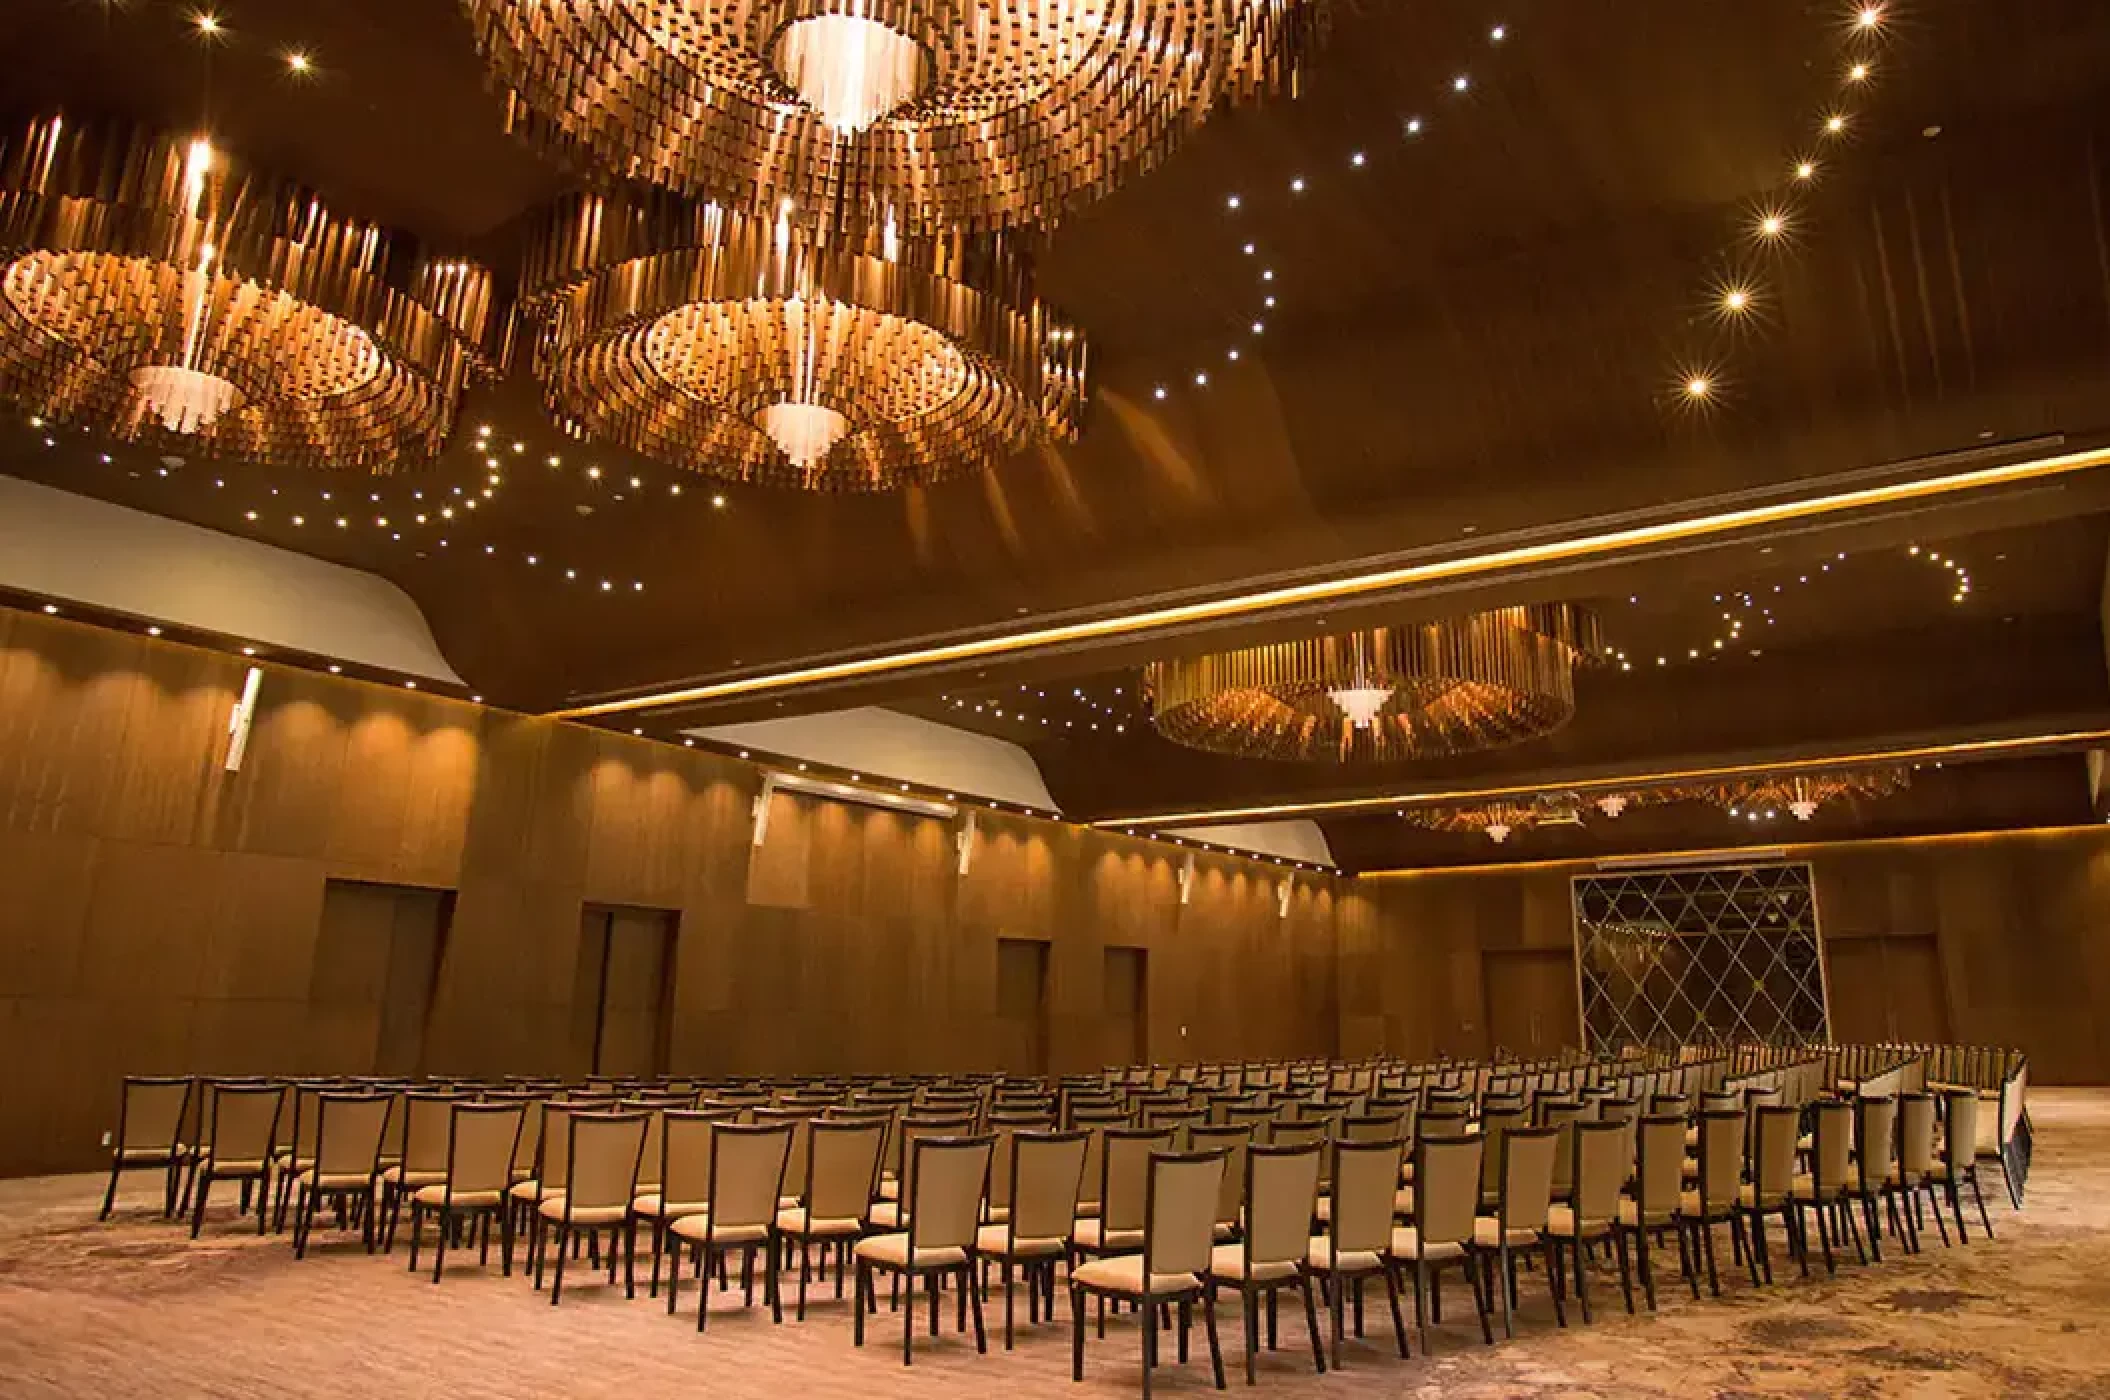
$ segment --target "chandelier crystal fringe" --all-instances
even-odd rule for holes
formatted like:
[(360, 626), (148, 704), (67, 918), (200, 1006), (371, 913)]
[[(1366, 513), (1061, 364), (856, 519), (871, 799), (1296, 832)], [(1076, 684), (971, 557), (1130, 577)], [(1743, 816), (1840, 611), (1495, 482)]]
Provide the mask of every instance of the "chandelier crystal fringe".
[(1732, 817), (1758, 822), (1789, 815), (1798, 821), (1810, 821), (1822, 807), (1839, 802), (1873, 800), (1891, 795), (1909, 787), (1910, 773), (1906, 768), (1846, 769), (1821, 772), (1765, 775), (1679, 790), (1676, 796), (1720, 806)]
[(1563, 725), (1574, 713), (1573, 669), (1602, 653), (1595, 615), (1566, 603), (1512, 607), (1454, 619), (1273, 644), (1227, 653), (1153, 663), (1145, 671), (1144, 686), (1158, 731), (1178, 743), (1223, 754), (1297, 761), (1392, 762), (1493, 748), (1539, 737)]
[(549, 410), (575, 436), (615, 444), (672, 465), (734, 481), (843, 492), (892, 490), (985, 469), (1046, 438), (1074, 439), (1084, 400), (1085, 343), (1034, 298), (1030, 265), (1006, 235), (920, 239), (894, 233), (816, 235), (788, 219), (760, 218), (647, 190), (620, 198), (579, 194), (560, 205), (531, 237), (525, 260), (524, 308), (542, 324), (535, 357)]
[(772, 214), (788, 199), (805, 215), (831, 226), (985, 230), (1051, 222), (1160, 162), (1219, 105), (1289, 88), (1323, 27), (1325, 0), (655, 0), (462, 0), (513, 128), (540, 147), (588, 170)]
[(199, 452), (278, 465), (392, 472), (440, 454), (467, 384), (496, 368), (485, 335), (503, 324), (487, 272), (474, 264), (425, 258), (403, 234), (333, 216), (312, 193), (243, 168), (209, 142), (50, 116), (0, 135), (0, 395), (28, 412), (172, 452)]

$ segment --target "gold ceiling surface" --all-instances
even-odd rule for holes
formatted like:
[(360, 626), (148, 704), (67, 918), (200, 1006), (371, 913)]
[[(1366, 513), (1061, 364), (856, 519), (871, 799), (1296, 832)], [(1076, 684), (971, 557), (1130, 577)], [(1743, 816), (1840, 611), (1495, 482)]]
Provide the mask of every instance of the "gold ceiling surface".
[[(763, 211), (789, 200), (816, 221), (842, 226), (895, 224), (905, 230), (992, 229), (1050, 222), (1161, 161), (1220, 104), (1287, 88), (1319, 35), (1324, 0), (804, 0), (463, 0), (513, 130), (590, 170)], [(854, 128), (814, 97), (833, 73), (865, 110)], [(819, 75), (806, 82), (797, 66), (804, 58)]]
[(444, 445), (465, 386), (493, 366), (483, 349), (487, 333), (502, 322), (485, 269), (465, 262), (427, 259), (401, 234), (333, 216), (311, 192), (247, 170), (208, 143), (53, 116), (0, 135), (0, 395), (35, 415), (174, 451), (196, 451), (275, 464), (388, 472), (435, 457)]
[[(1074, 438), (1084, 397), (1085, 343), (1033, 297), (1031, 267), (1003, 235), (908, 238), (890, 234), (817, 236), (790, 220), (755, 217), (657, 192), (618, 199), (582, 194), (561, 205), (531, 238), (523, 281), (526, 310), (542, 323), (536, 358), (549, 409), (569, 432), (726, 480), (845, 492), (889, 490), (982, 470), (1047, 437)], [(768, 426), (771, 414), (785, 410), (836, 420), (841, 436), (825, 438), (803, 462)]]
[[(1596, 615), (1567, 603), (1511, 607), (1454, 619), (1285, 642), (1206, 656), (1152, 663), (1143, 680), (1157, 729), (1174, 742), (1222, 754), (1301, 761), (1392, 762), (1505, 746), (1544, 735), (1566, 723), (1574, 709), (1573, 670), (1602, 651)], [(1339, 696), (1363, 691), (1383, 696), (1366, 723), (1358, 723)]]

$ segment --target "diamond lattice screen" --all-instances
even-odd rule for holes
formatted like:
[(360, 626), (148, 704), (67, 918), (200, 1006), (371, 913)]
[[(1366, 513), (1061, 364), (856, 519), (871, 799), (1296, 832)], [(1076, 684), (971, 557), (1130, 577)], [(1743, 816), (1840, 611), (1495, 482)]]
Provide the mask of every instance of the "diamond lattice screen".
[(1593, 1048), (1733, 1042), (1798, 1043), (1827, 1039), (1827, 1011), (1809, 866), (1783, 863), (1737, 868), (1666, 870), (1576, 877), (1573, 892), (1586, 1030)]

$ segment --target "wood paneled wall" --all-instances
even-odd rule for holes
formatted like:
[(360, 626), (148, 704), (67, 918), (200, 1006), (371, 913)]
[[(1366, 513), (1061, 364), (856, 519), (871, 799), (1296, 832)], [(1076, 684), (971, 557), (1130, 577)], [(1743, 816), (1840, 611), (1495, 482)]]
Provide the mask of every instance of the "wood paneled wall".
[(1186, 852), (1058, 822), (983, 815), (967, 875), (959, 874), (954, 823), (777, 793), (764, 845), (751, 843), (760, 770), (726, 758), (303, 671), (268, 669), (243, 770), (225, 774), (226, 722), (247, 665), (239, 659), (36, 615), (0, 611), (0, 1175), (92, 1166), (124, 1073), (350, 1070), (374, 1036), (373, 958), (346, 957), (342, 935), (387, 920), (338, 901), (324, 933), (330, 881), (413, 888), (450, 901), (418, 1067), (435, 1073), (584, 1072), (579, 1044), (582, 913), (587, 904), (671, 913), (676, 931), (668, 1051), (675, 1072), (916, 1071), (995, 1067), (1006, 1047), (996, 977), (999, 938), (1047, 943), (1047, 1059), (1056, 1072), (1097, 1066), (1104, 1041), (1103, 948), (1148, 949), (1150, 1056), (1321, 1055), (1334, 1051), (1336, 882), (1299, 873), (1288, 917), (1278, 914), (1279, 867), (1201, 853), (1185, 903), (1177, 876)]
[[(2050, 1083), (2110, 1083), (2110, 1030), (2097, 1009), (2110, 1004), (2110, 829), (2083, 829), (1831, 844), (1790, 849), (1789, 857), (1812, 863), (1834, 1013), (1851, 1021), (1841, 1032), (1861, 1035), (1886, 1018), (1921, 1026), (1939, 1019), (1960, 1042), (2019, 1046), (2031, 1056), (2033, 1078)], [(1493, 869), (1361, 880), (1343, 900), (1339, 928), (1343, 1054), (1483, 1054), (1488, 1050), (1485, 955), (1514, 949), (1573, 949), (1569, 881), (1590, 866), (1562, 864), (1503, 871)], [(1931, 988), (1924, 967), (1901, 957), (1862, 957), (1861, 940), (1932, 941), (1940, 971)], [(1573, 1017), (1574, 988), (1547, 986), (1544, 1018)]]

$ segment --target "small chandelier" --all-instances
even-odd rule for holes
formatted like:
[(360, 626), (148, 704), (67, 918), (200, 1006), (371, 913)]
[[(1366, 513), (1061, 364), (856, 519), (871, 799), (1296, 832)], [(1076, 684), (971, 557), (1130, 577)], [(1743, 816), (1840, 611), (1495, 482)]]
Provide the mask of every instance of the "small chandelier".
[(647, 191), (626, 198), (579, 195), (560, 204), (531, 237), (524, 278), (524, 308), (543, 326), (535, 357), (549, 409), (566, 430), (678, 466), (733, 480), (829, 491), (886, 491), (989, 468), (1041, 440), (1074, 438), (1084, 402), (1084, 342), (1033, 297), (1031, 266), (1004, 235), (919, 240), (895, 233), (816, 235), (785, 212), (766, 220)]
[(1045, 224), (1158, 163), (1221, 105), (1287, 88), (1321, 33), (1325, 0), (661, 0), (462, 0), (514, 130), (575, 164), (762, 213), (788, 198), (840, 227), (895, 224), (918, 233)]
[(1152, 663), (1142, 678), (1154, 724), (1165, 737), (1194, 748), (1232, 755), (1306, 761), (1389, 762), (1493, 748), (1541, 736), (1563, 725), (1574, 713), (1573, 669), (1599, 653), (1595, 615), (1563, 603), (1514, 607), (1458, 618), (1267, 645), (1232, 652)]
[(1909, 786), (1909, 770), (1902, 768), (1891, 768), (1771, 775), (1736, 780), (1678, 793), (1722, 807), (1731, 818), (1756, 822), (1776, 819), (1784, 813), (1801, 822), (1811, 821), (1822, 807), (1843, 800), (1871, 800), (1894, 794)]
[(402, 235), (335, 217), (312, 194), (243, 169), (206, 138), (183, 139), (52, 116), (0, 137), (0, 395), (36, 414), (171, 451), (199, 451), (274, 464), (393, 471), (441, 452), (466, 385), (495, 368), (482, 342), (496, 315), (488, 273), (473, 264), (421, 258)]
[(1406, 809), (1402, 814), (1410, 824), (1438, 831), (1484, 834), (1493, 844), (1502, 845), (1517, 831), (1539, 824), (1544, 814), (1539, 803), (1534, 800), (1474, 804), (1460, 807), (1429, 806)]

